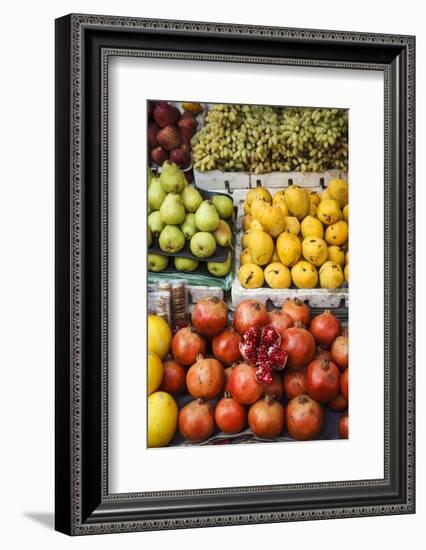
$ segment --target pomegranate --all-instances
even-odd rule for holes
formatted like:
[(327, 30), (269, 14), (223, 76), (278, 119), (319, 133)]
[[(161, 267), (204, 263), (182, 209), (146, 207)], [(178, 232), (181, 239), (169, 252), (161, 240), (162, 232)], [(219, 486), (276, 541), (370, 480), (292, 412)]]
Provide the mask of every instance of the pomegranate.
[(240, 334), (232, 327), (228, 327), (226, 328), (212, 339), (212, 348), (213, 354), (222, 364), (229, 365), (241, 359), (240, 344), (242, 341)]
[(309, 329), (313, 336), (320, 346), (326, 349), (329, 349), (334, 340), (341, 334), (341, 322), (332, 314), (330, 310), (325, 310), (323, 313), (315, 317), (312, 321)]
[(172, 353), (177, 362), (186, 366), (190, 366), (194, 364), (198, 355), (206, 353), (206, 342), (201, 336), (197, 334), (194, 327), (184, 327), (177, 331), (172, 340)]
[(161, 385), (159, 390), (172, 394), (179, 394), (184, 392), (186, 388), (186, 368), (174, 360), (163, 361), (163, 376)]
[(265, 306), (261, 303), (251, 299), (247, 299), (239, 303), (235, 310), (233, 323), (237, 331), (242, 335), (250, 328), (254, 326), (262, 326), (268, 324), (268, 314)]
[(313, 337), (309, 331), (301, 327), (301, 321), (296, 321), (294, 326), (284, 331), (281, 345), (282, 349), (287, 352), (288, 356), (287, 363), (289, 367), (297, 369), (303, 368), (311, 361), (314, 356), (315, 350), (315, 342)]
[(263, 327), (257, 326), (252, 327), (244, 333), (240, 349), (243, 356), (248, 362), (257, 368), (256, 375), (258, 382), (269, 384), (272, 382), (272, 370), (282, 370), (286, 364), (287, 358), (287, 354), (280, 347), (281, 341), (281, 337), (272, 326), (268, 325)]
[(284, 408), (279, 402), (267, 394), (264, 399), (258, 401), (249, 408), (248, 419), (249, 427), (256, 436), (269, 439), (277, 437), (281, 433), (284, 428), (285, 420)]
[(331, 347), (331, 357), (334, 363), (338, 366), (341, 371), (345, 370), (348, 366), (348, 336), (346, 331), (344, 330), (343, 334), (342, 334), (335, 339)]
[(263, 390), (263, 386), (256, 381), (256, 368), (246, 363), (241, 363), (233, 367), (229, 380), (228, 385), (229, 390), (234, 398), (242, 405), (251, 405), (261, 397)]
[(192, 312), (192, 324), (200, 335), (208, 337), (212, 337), (218, 334), (226, 327), (228, 320), (228, 309), (225, 303), (215, 296), (212, 297), (204, 298), (195, 305)]
[(229, 379), (233, 369), (233, 366), (230, 366), (224, 369), (224, 392), (229, 391)]
[(220, 400), (218, 402), (216, 406), (214, 415), (216, 424), (221, 431), (226, 433), (233, 434), (237, 433), (243, 430), (247, 423), (247, 412), (244, 406), (239, 403), (232, 396), (230, 392), (225, 392), (224, 397)]
[(293, 438), (299, 440), (311, 440), (318, 436), (321, 430), (323, 421), (323, 410), (319, 403), (310, 398), (308, 395), (302, 394), (292, 399), (288, 404), (286, 408), (286, 423), (288, 431)]
[(343, 396), (348, 400), (348, 385), (349, 369), (347, 369), (341, 374), (340, 379), (340, 391)]
[(292, 299), (283, 304), (282, 309), (283, 312), (288, 314), (292, 318), (294, 322), (299, 321), (306, 327), (309, 325), (310, 319), (310, 310), (307, 304), (306, 304), (297, 298), (296, 299)]
[(283, 397), (283, 385), (281, 377), (278, 372), (272, 372), (272, 382), (269, 384), (263, 384), (263, 389), (262, 396), (269, 395), (273, 397), (279, 401), (281, 401)]
[(341, 438), (346, 439), (348, 438), (348, 415), (344, 415), (340, 418), (339, 425), (339, 433)]
[(166, 102), (158, 102), (156, 106), (153, 111), (153, 117), (155, 121), (159, 127), (163, 128), (167, 126), (175, 124), (179, 118), (179, 111), (177, 110)]
[(150, 149), (151, 149), (155, 148), (158, 144), (158, 142), (156, 138), (157, 133), (159, 132), (160, 128), (155, 122), (152, 122), (148, 124), (148, 144)]
[(337, 411), (343, 411), (347, 409), (348, 407), (348, 401), (340, 392), (336, 397), (327, 404), (330, 409)]
[(218, 396), (222, 390), (224, 385), (224, 370), (221, 364), (216, 359), (208, 358), (204, 358), (201, 354), (197, 358), (197, 362), (189, 368), (186, 377), (186, 383), (189, 393), (194, 397), (198, 398), (198, 397), (210, 400)]
[(182, 141), (180, 134), (178, 130), (175, 126), (166, 126), (158, 132), (156, 137), (159, 144), (164, 150), (169, 151), (178, 147), (181, 145)]
[(268, 325), (271, 325), (277, 332), (282, 337), (284, 330), (293, 326), (294, 322), (291, 316), (285, 312), (281, 310), (274, 310), (268, 313)]
[(331, 356), (331, 352), (329, 350), (325, 350), (318, 346), (317, 346), (314, 358), (321, 359), (325, 359), (332, 360)]
[(184, 438), (193, 443), (199, 443), (209, 438), (213, 432), (215, 426), (213, 408), (211, 404), (200, 398), (193, 401), (184, 406), (179, 412), (178, 421), (179, 431)]
[(324, 403), (331, 401), (339, 394), (340, 378), (340, 373), (338, 367), (333, 363), (326, 359), (314, 359), (308, 366), (306, 372), (306, 382), (307, 394), (315, 400), (319, 402)]
[(299, 395), (306, 393), (306, 373), (305, 369), (299, 370), (289, 369), (285, 369), (283, 379), (283, 385), (285, 396), (290, 400)]

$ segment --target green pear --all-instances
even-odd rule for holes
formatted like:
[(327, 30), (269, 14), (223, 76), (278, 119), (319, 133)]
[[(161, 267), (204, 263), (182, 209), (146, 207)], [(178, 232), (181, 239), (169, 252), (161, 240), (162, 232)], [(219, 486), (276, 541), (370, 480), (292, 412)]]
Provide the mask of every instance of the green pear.
[(190, 213), (186, 215), (184, 222), (180, 226), (180, 228), (183, 233), (186, 240), (190, 240), (193, 235), (197, 232), (197, 229), (195, 223), (195, 215), (196, 214)]
[(169, 161), (165, 161), (162, 165), (161, 173), (159, 178), (161, 183), (162, 188), (165, 193), (181, 193), (187, 185), (187, 181), (185, 175), (175, 163)]
[(163, 191), (162, 187), (158, 178), (153, 178), (150, 185), (148, 189), (148, 206), (153, 210), (159, 210), (162, 204), (166, 197), (166, 193)]
[(147, 243), (148, 247), (150, 247), (152, 243), (152, 232), (149, 226), (148, 225), (147, 232)]
[(198, 232), (190, 239), (190, 249), (193, 255), (199, 258), (207, 258), (214, 254), (216, 250), (216, 242), (212, 234), (208, 232)]
[(221, 219), (226, 219), (232, 216), (233, 212), (233, 203), (232, 198), (222, 195), (215, 195), (212, 200), (214, 205), (216, 208), (219, 215)]
[(187, 272), (191, 272), (197, 269), (199, 264), (200, 263), (196, 260), (186, 258), (176, 257), (175, 256), (174, 261), (175, 268), (179, 271)]
[(169, 193), (166, 197), (161, 205), (160, 212), (161, 218), (164, 223), (168, 225), (178, 225), (184, 222), (185, 218), (185, 211), (180, 195), (173, 193)]
[(153, 178), (155, 177), (153, 171), (149, 168), (148, 167), (147, 177), (148, 187), (149, 187), (151, 183)]
[(222, 277), (226, 275), (230, 272), (232, 265), (232, 254), (229, 250), (227, 258), (224, 262), (207, 262), (207, 268), (209, 272), (213, 275), (218, 277)]
[(182, 190), (181, 196), (186, 212), (195, 213), (196, 211), (203, 201), (203, 199), (200, 193), (196, 188), (191, 186), (187, 186)]
[(154, 272), (161, 272), (167, 267), (168, 263), (168, 257), (166, 256), (161, 255), (157, 254), (148, 254), (148, 270)]
[(162, 221), (159, 209), (149, 214), (148, 219), (148, 225), (151, 231), (154, 236), (158, 236), (164, 228), (166, 224)]
[(220, 221), (219, 215), (214, 205), (211, 200), (204, 200), (198, 208), (195, 214), (195, 223), (197, 227), (200, 231), (210, 232), (214, 231), (218, 228)]
[(214, 239), (215, 237), (216, 242), (219, 246), (226, 247), (230, 246), (232, 242), (232, 234), (229, 224), (223, 220), (220, 220), (219, 226), (213, 233)]
[(160, 248), (163, 252), (170, 253), (176, 253), (180, 251), (184, 247), (185, 243), (185, 239), (183, 234), (177, 226), (173, 225), (166, 225), (159, 237), (159, 244)]

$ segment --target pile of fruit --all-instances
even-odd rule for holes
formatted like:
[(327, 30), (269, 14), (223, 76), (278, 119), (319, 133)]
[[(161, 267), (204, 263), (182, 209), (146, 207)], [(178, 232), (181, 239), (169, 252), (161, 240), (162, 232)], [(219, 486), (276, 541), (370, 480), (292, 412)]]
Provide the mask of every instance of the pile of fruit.
[(276, 171), (302, 171), (323, 172), (330, 169), (338, 169), (347, 171), (348, 155), (348, 111), (343, 109), (299, 108), (278, 107), (232, 104), (215, 104), (207, 112), (205, 125), (192, 139), (194, 167), (203, 172), (215, 169), (226, 171), (247, 171), (258, 174)]
[(202, 106), (198, 103), (182, 103), (183, 113), (176, 107), (165, 101), (159, 102), (150, 102), (148, 112), (148, 128), (149, 164), (155, 163), (160, 167), (167, 159), (173, 162), (183, 169), (189, 168), (191, 164), (191, 149), (190, 142), (196, 131), (198, 126), (196, 115), (202, 111)]
[(296, 288), (309, 289), (317, 287), (332, 289), (340, 288), (349, 281), (349, 259), (348, 240), (349, 228), (348, 183), (339, 179), (332, 179), (325, 191), (320, 195), (292, 185), (275, 193), (273, 197), (265, 187), (258, 187), (250, 190), (243, 205), (245, 215), (242, 222), (244, 232), (241, 239), (243, 251), (240, 257), (239, 281), (244, 288), (251, 289), (262, 287), (265, 282), (273, 289), (287, 289), (293, 284)]
[[(214, 254), (218, 245), (229, 248), (232, 242), (232, 235), (230, 226), (225, 220), (231, 218), (233, 214), (233, 202), (230, 197), (223, 195), (216, 195), (210, 200), (204, 200), (198, 189), (188, 183), (182, 170), (173, 162), (165, 161), (162, 166), (160, 177), (155, 177), (151, 174), (148, 180), (148, 247), (153, 244), (153, 237), (158, 237), (158, 244), (160, 249), (164, 254), (148, 253), (148, 270), (155, 272), (163, 271), (168, 265), (170, 255), (174, 255), (174, 266), (178, 271), (191, 272), (198, 268), (198, 260), (206, 260)], [(213, 276), (225, 276), (232, 268), (232, 256), (230, 248), (226, 260), (221, 262), (207, 262), (207, 269)], [(190, 252), (195, 258), (180, 257), (176, 256), (185, 246), (186, 241), (189, 241)]]
[[(189, 443), (199, 443), (208, 439), (217, 431), (232, 435), (248, 429), (258, 438), (271, 439), (286, 434), (297, 440), (311, 440), (321, 435), (326, 408), (343, 413), (338, 421), (340, 438), (348, 438), (348, 334), (336, 317), (327, 311), (311, 319), (309, 307), (298, 300), (290, 300), (279, 310), (267, 311), (264, 305), (253, 300), (244, 300), (236, 307), (232, 325), (228, 326), (228, 309), (225, 303), (217, 298), (204, 298), (194, 306), (191, 317), (191, 325), (181, 328), (173, 335), (166, 321), (156, 316), (148, 317), (148, 447), (168, 446), (177, 432)], [(176, 397), (187, 393), (192, 399), (179, 409)]]

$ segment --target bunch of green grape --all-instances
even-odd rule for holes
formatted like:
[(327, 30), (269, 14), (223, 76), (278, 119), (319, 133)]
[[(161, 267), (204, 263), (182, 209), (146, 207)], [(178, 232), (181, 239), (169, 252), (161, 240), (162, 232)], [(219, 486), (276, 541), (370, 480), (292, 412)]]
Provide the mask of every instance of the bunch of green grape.
[(258, 174), (274, 171), (282, 171), (323, 172), (330, 169), (347, 170), (348, 156), (348, 111), (342, 109), (296, 108), (225, 104), (218, 104), (211, 107), (206, 116), (205, 125), (192, 139), (194, 167), (202, 172), (215, 169), (226, 171), (247, 171)]

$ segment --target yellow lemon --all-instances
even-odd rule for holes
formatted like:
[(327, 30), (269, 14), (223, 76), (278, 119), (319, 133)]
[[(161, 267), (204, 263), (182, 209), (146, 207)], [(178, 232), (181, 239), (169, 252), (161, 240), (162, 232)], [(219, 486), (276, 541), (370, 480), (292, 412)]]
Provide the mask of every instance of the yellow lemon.
[(318, 274), (316, 269), (313, 265), (306, 261), (301, 261), (297, 262), (291, 269), (291, 274), (293, 282), (297, 288), (313, 288), (317, 286), (318, 280)]
[(301, 243), (298, 237), (292, 233), (284, 232), (278, 237), (276, 245), (279, 258), (280, 258), (281, 263), (287, 267), (294, 265), (299, 259), (301, 254)]
[(326, 242), (322, 239), (317, 237), (309, 237), (304, 239), (302, 243), (302, 253), (305, 259), (306, 260), (315, 266), (320, 267), (327, 259), (327, 246)]
[(335, 262), (331, 261), (326, 261), (321, 267), (319, 271), (319, 275), (320, 283), (321, 288), (333, 289), (341, 287), (344, 279), (343, 275), (343, 271), (340, 265)]
[(348, 183), (345, 181), (337, 178), (333, 178), (329, 183), (327, 190), (328, 194), (330, 198), (336, 200), (340, 208), (342, 208), (348, 204)]
[(340, 210), (337, 202), (331, 199), (321, 201), (319, 205), (317, 211), (317, 216), (320, 221), (326, 225), (330, 225), (335, 223), (342, 218), (342, 214)]
[(340, 246), (347, 242), (348, 238), (348, 225), (346, 221), (338, 221), (333, 224), (328, 226), (325, 233), (325, 239), (328, 244)]
[(247, 204), (251, 207), (254, 200), (257, 199), (261, 199), (265, 201), (270, 204), (272, 201), (272, 197), (269, 191), (265, 188), (260, 186), (250, 190), (247, 194), (246, 196), (246, 200)]
[(153, 315), (148, 315), (148, 352), (153, 352), (162, 360), (169, 353), (172, 336), (171, 329), (166, 321), (160, 317)]
[(345, 253), (343, 249), (339, 246), (331, 245), (333, 246), (329, 246), (327, 251), (328, 253), (328, 260), (338, 263), (342, 267), (345, 263)]
[(305, 217), (301, 224), (301, 232), (304, 238), (310, 237), (314, 237), (323, 238), (323, 228), (322, 224), (318, 219), (310, 215)]
[(262, 286), (264, 282), (264, 274), (262, 268), (257, 265), (253, 263), (248, 263), (240, 267), (238, 274), (238, 278), (241, 285), (245, 288), (249, 289), (253, 289), (258, 288)]
[(160, 358), (156, 354), (152, 352), (148, 352), (148, 358), (147, 369), (148, 373), (147, 380), (147, 392), (149, 396), (160, 387), (162, 381), (164, 369)]
[(175, 401), (171, 395), (162, 391), (158, 391), (148, 397), (148, 447), (163, 447), (167, 445), (173, 437), (176, 431), (178, 414), (178, 408)]
[(275, 262), (270, 264), (265, 268), (264, 272), (264, 276), (267, 283), (271, 288), (278, 289), (285, 289), (290, 287), (292, 282), (290, 270), (280, 262)]
[(248, 247), (249, 252), (255, 264), (263, 266), (269, 263), (272, 257), (274, 249), (274, 243), (271, 236), (264, 231), (256, 230), (250, 232)]

